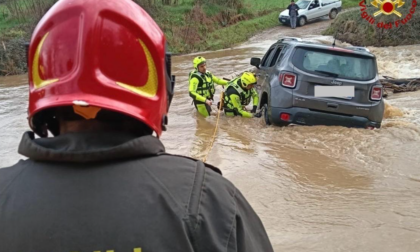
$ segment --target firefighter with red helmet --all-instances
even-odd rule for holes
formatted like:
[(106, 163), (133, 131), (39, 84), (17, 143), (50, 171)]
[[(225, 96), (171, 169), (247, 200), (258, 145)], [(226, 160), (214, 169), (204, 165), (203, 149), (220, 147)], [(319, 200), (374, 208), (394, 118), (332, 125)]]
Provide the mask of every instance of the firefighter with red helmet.
[(20, 161), (12, 167), (0, 169), (0, 252), (21, 251), (47, 251), (56, 252), (89, 251), (273, 251), (262, 222), (238, 189), (222, 176), (219, 169), (190, 158), (168, 154), (159, 139), (167, 123), (167, 115), (173, 94), (174, 79), (170, 72), (170, 54), (166, 53), (164, 34), (151, 17), (131, 0), (60, 0), (46, 13), (33, 32), (28, 53), (29, 97), (28, 120), (32, 131), (24, 133), (18, 151), (29, 159)]

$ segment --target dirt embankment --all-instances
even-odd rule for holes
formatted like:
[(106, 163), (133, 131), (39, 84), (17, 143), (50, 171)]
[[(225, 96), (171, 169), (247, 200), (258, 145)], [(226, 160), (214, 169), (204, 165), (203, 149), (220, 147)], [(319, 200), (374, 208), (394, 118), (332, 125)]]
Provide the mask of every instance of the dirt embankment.
[(359, 46), (374, 46), (378, 47), (385, 46), (392, 46), (416, 44), (420, 43), (420, 9), (418, 8), (416, 0), (407, 1), (400, 7), (396, 4), (394, 13), (390, 15), (386, 15), (380, 12), (380, 3), (377, 7), (368, 2), (367, 3), (361, 2), (359, 8), (340, 14), (327, 30), (322, 35), (335, 35), (339, 40)]
[[(133, 0), (137, 3), (151, 15), (165, 33), (169, 49), (173, 53), (186, 53), (209, 50), (215, 50), (230, 47), (239, 42), (244, 41), (260, 30), (278, 25), (276, 17), (281, 7), (268, 8), (269, 5), (258, 8), (253, 7), (264, 4), (264, 0), (259, 0), (251, 4), (241, 0), (226, 1), (222, 0), (210, 1), (194, 1), (194, 3), (179, 3), (175, 0), (168, 1), (166, 5), (159, 4), (155, 1), (145, 0)], [(56, 0), (46, 0), (39, 3), (46, 3), (35, 8), (26, 5), (22, 7), (13, 0), (8, 0), (3, 5), (0, 0), (0, 75), (13, 75), (27, 72), (25, 48), (24, 44), (29, 41), (34, 27), (42, 16)], [(14, 21), (18, 24), (8, 24)], [(25, 4), (29, 0), (23, 0)]]

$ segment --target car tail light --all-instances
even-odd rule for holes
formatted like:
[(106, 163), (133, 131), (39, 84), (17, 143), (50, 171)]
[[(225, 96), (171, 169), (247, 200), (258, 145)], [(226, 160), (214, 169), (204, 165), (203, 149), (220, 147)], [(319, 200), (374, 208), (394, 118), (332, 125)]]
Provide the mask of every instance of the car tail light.
[(374, 86), (371, 91), (370, 99), (373, 100), (378, 101), (382, 99), (382, 86)]
[(284, 121), (289, 121), (290, 119), (290, 114), (286, 113), (281, 113), (280, 115), (280, 119)]
[(280, 74), (279, 78), (282, 85), (289, 88), (294, 88), (296, 85), (297, 76), (295, 74), (289, 73), (284, 73)]

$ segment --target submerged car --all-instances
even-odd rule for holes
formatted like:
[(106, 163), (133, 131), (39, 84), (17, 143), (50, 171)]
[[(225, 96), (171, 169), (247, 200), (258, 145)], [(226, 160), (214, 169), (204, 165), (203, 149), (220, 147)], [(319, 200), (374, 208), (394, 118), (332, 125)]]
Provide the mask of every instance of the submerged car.
[(299, 38), (284, 38), (279, 40), (270, 47), (262, 59), (258, 58), (251, 58), (251, 65), (257, 67), (256, 72), (258, 78), (257, 87), (260, 96), (259, 109), (265, 108), (264, 115), (266, 124), (273, 124), (283, 126), (291, 124), (310, 125), (336, 125), (363, 128), (380, 128), (384, 111), (384, 102), (382, 98), (383, 88), (379, 80), (376, 58), (368, 49), (361, 47), (351, 47), (345, 48), (303, 41)]

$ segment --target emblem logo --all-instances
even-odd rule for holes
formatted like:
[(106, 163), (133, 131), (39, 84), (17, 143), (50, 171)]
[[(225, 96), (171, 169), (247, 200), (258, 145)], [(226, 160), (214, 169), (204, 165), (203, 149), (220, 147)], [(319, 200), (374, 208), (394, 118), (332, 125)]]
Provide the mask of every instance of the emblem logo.
[[(412, 0), (411, 4), (411, 8), (409, 10), (401, 11), (401, 12), (396, 10), (400, 8), (406, 4), (403, 0), (374, 0), (370, 3), (375, 7), (380, 9), (371, 15), (366, 11), (367, 9), (365, 2), (367, 0), (361, 0), (359, 3), (361, 14), (361, 18), (365, 20), (371, 24), (383, 29), (392, 29), (393, 27), (397, 28), (408, 23), (413, 17), (415, 13), (417, 5), (417, 0)], [(384, 21), (378, 21), (374, 18), (382, 14), (386, 15), (388, 16), (394, 14), (402, 19), (390, 21), (392, 20)], [(404, 13), (405, 17), (402, 17)]]
[(343, 83), (339, 81), (335, 80), (333, 80), (332, 79), (331, 84), (341, 86)]
[(383, 0), (385, 1), (378, 0), (374, 0), (374, 1), (370, 3), (377, 8), (380, 8), (380, 10), (374, 13), (374, 15), (375, 17), (381, 14), (389, 15), (394, 14), (398, 16), (398, 17), (402, 17), (402, 14), (395, 9), (401, 7), (406, 3), (401, 0), (394, 0), (396, 1), (388, 0)]

